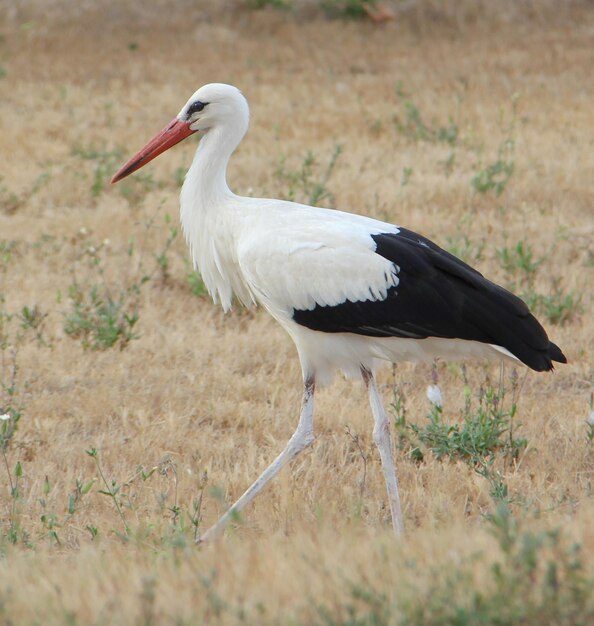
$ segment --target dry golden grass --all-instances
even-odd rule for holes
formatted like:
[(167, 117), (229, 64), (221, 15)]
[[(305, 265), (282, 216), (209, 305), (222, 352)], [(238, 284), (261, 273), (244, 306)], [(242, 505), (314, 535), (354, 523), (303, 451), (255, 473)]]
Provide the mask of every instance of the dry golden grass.
[[(495, 252), (524, 239), (543, 260), (536, 273), (535, 291), (550, 294), (554, 283), (582, 294), (581, 308), (563, 325), (544, 323), (571, 362), (550, 375), (527, 372), (519, 402), (518, 434), (530, 442), (519, 463), (505, 467), (505, 480), (515, 501), (514, 512), (531, 530), (561, 528), (565, 542), (582, 542), (585, 553), (594, 551), (591, 490), (594, 460), (587, 432), (593, 364), (592, 276), (594, 83), (592, 73), (593, 12), (570, 2), (560, 12), (546, 3), (532, 3), (527, 11), (473, 12), (465, 2), (457, 12), (448, 3), (426, 2), (384, 26), (234, 9), (234, 3), (100, 3), (32, 2), (2, 8), (0, 128), (1, 137), (0, 242), (4, 247), (0, 277), (1, 376), (10, 386), (16, 358), (15, 397), (0, 389), (0, 404), (21, 407), (20, 427), (7, 447), (0, 500), (4, 557), (0, 560), (0, 616), (5, 624), (328, 623), (318, 607), (325, 606), (335, 623), (345, 623), (352, 584), (362, 585), (393, 598), (424, 602), (443, 572), (455, 571), (479, 552), (483, 560), (471, 569), (479, 587), (500, 551), (483, 516), (494, 508), (486, 482), (464, 464), (397, 458), (408, 534), (402, 542), (392, 539), (379, 461), (371, 442), (371, 419), (362, 386), (340, 380), (317, 395), (317, 443), (260, 496), (221, 543), (194, 548), (189, 531), (174, 531), (171, 507), (180, 506), (185, 520), (208, 472), (201, 513), (206, 528), (276, 455), (294, 429), (300, 400), (300, 370), (291, 340), (261, 311), (224, 313), (189, 291), (185, 245), (178, 236), (168, 252), (168, 273), (157, 272), (136, 297), (139, 336), (123, 349), (89, 350), (64, 332), (70, 284), (129, 286), (151, 269), (168, 235), (165, 213), (177, 223), (176, 169), (188, 166), (195, 145), (188, 141), (148, 166), (140, 176), (112, 189), (106, 182), (112, 171), (167, 122), (201, 83), (229, 81), (242, 89), (253, 107), (250, 133), (231, 162), (230, 183), (239, 194), (286, 196), (289, 184), (276, 173), (283, 154), (286, 170), (297, 171), (310, 149), (323, 170), (337, 143), (344, 147), (328, 185), (335, 206), (404, 224), (445, 245), (464, 236), (485, 250), (474, 264), (491, 278), (510, 282)], [(405, 394), (409, 420), (423, 424), (429, 409), (425, 394), (431, 368), (404, 364), (381, 378), (388, 403), (395, 383)], [(497, 160), (499, 146), (514, 138), (514, 171), (502, 196), (472, 192), (472, 176)], [(446, 126), (450, 116), (460, 131), (454, 146), (398, 130), (394, 117), (406, 122), (404, 99), (415, 103), (427, 127)], [(438, 366), (448, 420), (455, 420), (464, 399), (460, 367)], [(131, 539), (123, 541), (124, 524), (102, 488), (89, 448), (96, 448), (104, 474), (124, 487), (121, 500)], [(44, 318), (39, 339), (17, 319), (24, 306), (37, 307)], [(499, 370), (471, 364), (467, 370), (473, 394)], [(66, 508), (77, 481), (97, 480), (70, 517)], [(10, 497), (10, 477), (18, 460), (23, 467), (18, 500)], [(48, 533), (48, 515), (56, 515), (58, 544)], [(345, 427), (359, 436), (368, 467)], [(137, 467), (160, 469), (143, 482)], [(449, 174), (445, 162), (455, 154)]]

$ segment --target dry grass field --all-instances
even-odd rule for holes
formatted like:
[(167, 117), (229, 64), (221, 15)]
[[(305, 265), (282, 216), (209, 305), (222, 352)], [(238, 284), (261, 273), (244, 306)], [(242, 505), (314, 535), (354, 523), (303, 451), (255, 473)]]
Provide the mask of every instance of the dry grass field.
[[(238, 2), (1, 1), (0, 9), (0, 373), (0, 506), (0, 623), (17, 625), (304, 624), (593, 624), (594, 544), (592, 385), (594, 375), (592, 297), (594, 262), (594, 11), (588, 2), (472, 3), (421, 0), (396, 6), (396, 20), (384, 24), (330, 18), (311, 4), (294, 12), (250, 9)], [(236, 308), (227, 316), (206, 297), (177, 230), (179, 185), (197, 144), (187, 141), (116, 186), (109, 186), (110, 175), (178, 111), (191, 93), (205, 82), (230, 82), (240, 87), (252, 105), (251, 129), (230, 164), (230, 186), (239, 194), (293, 198), (402, 223), (460, 255), (484, 273), (525, 297), (570, 361), (550, 375), (478, 364), (399, 365), (382, 371), (382, 394), (391, 408), (407, 535), (398, 541), (391, 534), (383, 478), (371, 437), (372, 421), (362, 385), (340, 379), (317, 394), (316, 442), (262, 494), (218, 543), (194, 546), (195, 533), (208, 527), (280, 451), (296, 425), (301, 395), (300, 369), (292, 342), (263, 311)], [(444, 396), (443, 413), (430, 406), (425, 389), (436, 378)], [(475, 443), (494, 423), (498, 429), (485, 450)], [(455, 439), (472, 427), (470, 449)]]

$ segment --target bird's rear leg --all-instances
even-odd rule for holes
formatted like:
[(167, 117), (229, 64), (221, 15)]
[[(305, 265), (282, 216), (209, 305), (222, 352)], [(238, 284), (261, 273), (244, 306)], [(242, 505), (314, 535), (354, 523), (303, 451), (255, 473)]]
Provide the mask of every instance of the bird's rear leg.
[(294, 458), (302, 451), (313, 443), (314, 439), (313, 424), (313, 417), (315, 382), (313, 377), (305, 378), (304, 385), (303, 400), (298, 427), (282, 452), (266, 469), (259, 477), (225, 513), (217, 522), (200, 537), (199, 542), (213, 539), (220, 535), (228, 524), (267, 484), (271, 480), (278, 474), (285, 464)]
[(404, 531), (404, 527), (395, 466), (393, 458), (388, 416), (385, 411), (372, 372), (362, 366), (361, 373), (368, 390), (369, 399), (374, 419), (373, 439), (379, 451), (389, 500), (393, 527), (396, 534), (400, 536)]

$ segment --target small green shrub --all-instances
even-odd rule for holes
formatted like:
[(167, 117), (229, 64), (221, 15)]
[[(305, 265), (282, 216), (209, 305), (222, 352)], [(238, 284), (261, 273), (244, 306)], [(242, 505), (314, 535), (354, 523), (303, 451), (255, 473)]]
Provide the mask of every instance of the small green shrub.
[(290, 0), (244, 0), (247, 7), (251, 9), (259, 10), (264, 9), (270, 7), (276, 9), (285, 10), (289, 10), (293, 8), (293, 2)]
[(286, 158), (281, 155), (275, 175), (281, 185), (288, 188), (282, 197), (291, 201), (302, 202), (316, 207), (320, 202), (325, 201), (332, 203), (332, 195), (327, 186), (337, 162), (342, 152), (341, 144), (336, 144), (326, 167), (320, 166), (312, 152), (308, 151), (304, 157), (300, 168), (295, 170), (286, 170)]
[(582, 296), (573, 290), (566, 291), (561, 285), (561, 279), (552, 277), (552, 288), (549, 294), (537, 293), (535, 286), (538, 269), (546, 259), (546, 255), (536, 259), (532, 248), (529, 243), (524, 240), (519, 240), (515, 245), (502, 247), (496, 250), (496, 254), (501, 266), (506, 272), (508, 276), (507, 282), (510, 289), (518, 293), (533, 313), (543, 317), (551, 323), (562, 325), (575, 318), (582, 310)]
[(485, 238), (478, 243), (474, 243), (467, 235), (461, 235), (459, 236), (448, 236), (446, 239), (447, 243), (446, 250), (458, 258), (467, 263), (474, 263), (482, 260), (486, 244)]
[(511, 117), (508, 123), (504, 123), (503, 112), (499, 125), (500, 131), (503, 138), (498, 147), (496, 160), (484, 166), (479, 159), (477, 166), (478, 170), (471, 180), (471, 187), (476, 194), (485, 194), (494, 193), (496, 197), (500, 197), (506, 189), (515, 169), (515, 136), (516, 128), (519, 122), (525, 122), (525, 118), (518, 116), (518, 106), (520, 99), (520, 95), (516, 93), (511, 96)]
[[(572, 626), (594, 623), (594, 601), (591, 591), (594, 584), (594, 576), (586, 555), (579, 544), (566, 542), (560, 530), (532, 530), (511, 514), (509, 507), (503, 502), (485, 522), (497, 543), (498, 556), (490, 558), (480, 551), (450, 563), (441, 561), (423, 571), (422, 583), (415, 583), (417, 564), (413, 561), (402, 562), (401, 580), (408, 582), (381, 589), (371, 587), (366, 580), (346, 581), (349, 597), (345, 600), (315, 606), (317, 615), (312, 623), (318, 626), (392, 626), (398, 624), (410, 626), (507, 626), (545, 624)], [(476, 575), (477, 570), (481, 571), (480, 582)]]
[(565, 291), (560, 285), (560, 279), (554, 279), (552, 291), (548, 295), (544, 294), (540, 294), (531, 289), (527, 289), (521, 293), (521, 297), (527, 304), (531, 310), (540, 315), (553, 324), (563, 325), (571, 321), (582, 312), (582, 296), (574, 290)]
[[(168, 253), (178, 234), (177, 228), (171, 224), (171, 217), (166, 214), (164, 220), (169, 232), (160, 252), (152, 255), (153, 264), (149, 271), (145, 270), (141, 253), (134, 275), (125, 277), (120, 284), (114, 285), (105, 279), (104, 256), (107, 247), (103, 244), (85, 246), (82, 256), (88, 260), (92, 283), (89, 287), (83, 287), (75, 275), (67, 293), (70, 305), (68, 310), (64, 312), (64, 330), (71, 338), (80, 340), (84, 348), (102, 350), (117, 346), (122, 349), (139, 336), (135, 328), (139, 320), (139, 298), (142, 288), (159, 274), (163, 284), (169, 280), (169, 262)], [(131, 241), (127, 251), (128, 261), (131, 265), (135, 253), (134, 242)], [(147, 230), (152, 228), (154, 220), (149, 220), (146, 226)]]
[(92, 285), (86, 292), (76, 281), (69, 286), (68, 295), (71, 302), (71, 309), (66, 315), (64, 329), (67, 334), (73, 338), (81, 340), (83, 347), (95, 349), (107, 349), (117, 344), (122, 350), (131, 340), (139, 338), (133, 329), (139, 318), (137, 305), (129, 303), (129, 293), (125, 290), (121, 291), (116, 299), (103, 287), (99, 285)]
[(377, 0), (320, 0), (320, 8), (330, 17), (340, 17), (352, 19), (362, 19), (368, 16), (366, 6), (372, 7), (376, 5)]
[[(439, 460), (463, 461), (488, 481), (493, 499), (499, 501), (508, 497), (508, 489), (495, 463), (500, 459), (517, 459), (527, 446), (527, 439), (514, 437), (514, 418), (518, 409), (514, 400), (507, 408), (505, 401), (505, 390), (502, 386), (498, 391), (489, 385), (478, 393), (478, 405), (473, 407), (469, 387), (465, 389), (465, 407), (461, 416), (461, 422), (449, 424), (444, 421), (443, 407), (438, 404), (432, 404), (427, 420), (423, 424), (407, 423), (403, 397), (396, 397), (391, 406), (394, 415), (399, 447), (417, 463), (423, 463), (428, 452)], [(516, 377), (513, 381), (515, 395)]]
[[(151, 172), (140, 171), (135, 173), (134, 176), (127, 178), (119, 184), (119, 192), (126, 200), (130, 206), (137, 206), (145, 197), (148, 192), (152, 191), (158, 187), (157, 181), (155, 181)], [(113, 169), (109, 175), (110, 179), (113, 174)]]
[(198, 297), (201, 297), (207, 295), (207, 290), (205, 285), (199, 272), (195, 270), (187, 272), (186, 276), (189, 287), (192, 294)]
[[(407, 97), (401, 84), (399, 83), (396, 89), (396, 94), (402, 102), (403, 109), (403, 113), (394, 116), (394, 124), (398, 132), (411, 141), (424, 141), (448, 144), (453, 147), (457, 143), (459, 136), (459, 129), (453, 118), (449, 116), (447, 124), (441, 125), (434, 121), (430, 124), (425, 121), (419, 108), (412, 100)], [(451, 160), (450, 166), (453, 165), (454, 153), (449, 156)]]
[(504, 192), (512, 176), (515, 166), (513, 155), (514, 151), (514, 141), (511, 139), (506, 139), (499, 147), (497, 160), (478, 171), (471, 180), (471, 186), (476, 193), (485, 194), (493, 191), (498, 198)]
[(544, 260), (544, 258), (536, 259), (532, 248), (530, 244), (524, 240), (520, 240), (513, 246), (505, 246), (496, 250), (496, 255), (502, 268), (512, 276), (520, 276), (522, 281), (528, 284), (533, 284), (538, 269)]
[(95, 167), (92, 173), (92, 181), (90, 191), (91, 197), (95, 199), (106, 189), (118, 163), (122, 160), (122, 151), (118, 149), (111, 150), (99, 149), (93, 146), (85, 147), (79, 145), (75, 145), (72, 150), (72, 155), (79, 157), (85, 161), (91, 161), (95, 163)]

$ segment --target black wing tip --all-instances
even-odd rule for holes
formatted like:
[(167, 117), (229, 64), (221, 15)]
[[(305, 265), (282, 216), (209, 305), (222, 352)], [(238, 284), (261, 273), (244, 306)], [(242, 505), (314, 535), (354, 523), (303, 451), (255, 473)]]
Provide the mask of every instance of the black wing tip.
[(544, 352), (542, 361), (538, 364), (530, 364), (531, 367), (537, 371), (555, 371), (554, 362), (565, 364), (568, 362), (566, 357), (558, 346), (552, 342), (549, 342), (548, 350), (545, 354)]
[[(565, 364), (567, 363), (567, 358), (559, 347), (550, 341), (549, 346), (548, 354), (552, 361), (553, 361)], [(552, 365), (551, 368), (552, 370)]]

